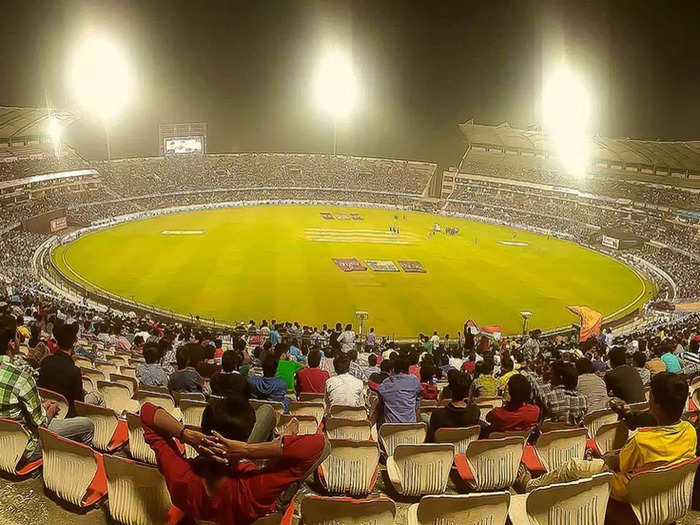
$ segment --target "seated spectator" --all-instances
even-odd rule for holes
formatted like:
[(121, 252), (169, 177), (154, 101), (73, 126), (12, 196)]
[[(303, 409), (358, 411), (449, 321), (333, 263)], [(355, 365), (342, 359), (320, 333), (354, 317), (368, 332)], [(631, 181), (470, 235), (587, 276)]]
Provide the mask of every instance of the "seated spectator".
[(501, 375), (497, 378), (498, 389), (501, 391), (505, 391), (509, 380), (513, 375), (517, 373), (514, 369), (514, 363), (510, 356), (506, 355), (501, 359), (500, 367), (501, 369)]
[(480, 416), (480, 410), (475, 404), (468, 404), (465, 400), (469, 391), (470, 381), (467, 375), (454, 369), (451, 384), (451, 402), (446, 406), (433, 410), (430, 416), (426, 439), (426, 443), (434, 442), (435, 438), (435, 432), (440, 428), (450, 428), (465, 427), (479, 424)]
[(203, 355), (204, 353), (204, 359), (198, 363), (197, 370), (203, 379), (207, 379), (209, 380), (217, 373), (221, 370), (221, 366), (216, 361), (215, 356), (216, 348), (214, 343), (210, 341), (204, 348)]
[(421, 383), (422, 390), (420, 394), (420, 399), (437, 401), (438, 395), (439, 394), (437, 386), (432, 384), (435, 373), (435, 369), (433, 365), (428, 363), (429, 364), (423, 364), (420, 369)]
[[(453, 368), (447, 372), (447, 384), (441, 391), (438, 399), (440, 403), (444, 400), (452, 399), (452, 385), (454, 381), (458, 378), (461, 372)], [(469, 386), (471, 386), (471, 379), (469, 382)]]
[(664, 343), (662, 346), (662, 352), (660, 358), (664, 363), (666, 367), (666, 372), (677, 373), (681, 372), (682, 368), (680, 362), (678, 358), (673, 352), (673, 348), (672, 344)]
[(657, 346), (650, 352), (654, 357), (646, 362), (645, 366), (650, 372), (652, 376), (658, 373), (666, 371), (666, 364), (661, 358), (662, 353), (663, 355), (663, 350), (661, 346)]
[(143, 356), (146, 362), (137, 364), (135, 372), (136, 378), (140, 385), (165, 387), (168, 386), (168, 374), (160, 364), (161, 350), (157, 343), (149, 343), (143, 346)]
[(651, 378), (651, 374), (650, 370), (646, 368), (646, 354), (642, 351), (638, 351), (633, 354), (633, 361), (635, 369), (638, 373), (642, 381), (643, 386), (646, 387), (650, 384)]
[(288, 343), (282, 342), (275, 347), (275, 353), (279, 361), (277, 372), (277, 377), (283, 378), (288, 390), (295, 390), (295, 376), (304, 366), (304, 365), (293, 359), (290, 354), (290, 347)]
[(420, 370), (419, 361), (420, 355), (415, 349), (409, 353), (408, 357), (410, 364), (408, 373), (416, 377), (420, 382)]
[(476, 367), (477, 362), (476, 353), (472, 350), (468, 352), (467, 357), (464, 361), (461, 367), (461, 371), (463, 371), (469, 374), (474, 374)]
[(250, 398), (250, 388), (248, 379), (239, 372), (241, 357), (239, 353), (233, 350), (223, 352), (221, 370), (212, 377), (210, 382), (212, 395), (223, 397), (239, 397), (246, 400)]
[(456, 348), (452, 351), (452, 355), (449, 359), (449, 365), (458, 370), (461, 370), (464, 362), (462, 358), (462, 352), (460, 348)]
[(368, 364), (364, 371), (365, 376), (368, 378), (373, 374), (382, 372), (379, 366), (377, 366), (377, 355), (370, 353), (367, 358)]
[[(165, 411), (149, 403), (143, 405), (141, 415), (145, 440), (155, 452), (159, 468), (165, 478), (172, 502), (192, 520), (212, 521), (221, 524), (250, 523), (267, 514), (285, 510), (300, 485), (329, 454), (330, 448), (322, 434), (297, 436), (287, 435), (273, 441), (254, 444), (244, 442), (252, 431), (255, 417), (247, 402), (234, 397), (210, 402), (202, 415), (202, 433), (186, 428)], [(175, 437), (195, 448), (199, 454), (195, 459), (184, 459), (173, 442)], [(267, 462), (264, 468), (258, 469), (250, 460), (278, 460)], [(277, 360), (273, 355), (267, 358)]]
[(489, 432), (498, 432), (532, 430), (538, 422), (540, 411), (539, 407), (530, 403), (532, 393), (530, 385), (527, 379), (519, 374), (515, 374), (510, 377), (505, 390), (503, 406), (494, 408), (486, 414), (486, 420), (490, 425)]
[(588, 413), (598, 410), (607, 409), (610, 400), (605, 382), (601, 377), (596, 374), (591, 361), (586, 358), (579, 358), (575, 364), (578, 375), (577, 391), (586, 397)]
[(619, 398), (623, 400), (627, 403), (636, 403), (646, 401), (642, 380), (638, 372), (632, 367), (626, 364), (626, 352), (624, 348), (619, 346), (613, 348), (609, 353), (609, 359), (612, 370), (606, 372), (604, 378), (607, 388), (611, 395)]
[(390, 376), (393, 371), (393, 360), (386, 358), (388, 359), (383, 359), (380, 365), (380, 371), (377, 373), (373, 373), (368, 379), (368, 387), (376, 391), (379, 385)]
[(140, 357), (143, 355), (143, 351), (145, 344), (144, 338), (140, 335), (135, 335), (133, 341), (131, 349), (131, 354), (136, 357)]
[(364, 391), (364, 385), (362, 381), (349, 373), (350, 365), (350, 359), (345, 353), (340, 353), (335, 358), (333, 362), (337, 375), (329, 378), (326, 382), (326, 387), (325, 396), (327, 410), (336, 405), (358, 407), (365, 406)]
[(498, 395), (498, 381), (493, 377), (494, 361), (491, 359), (486, 359), (477, 364), (476, 371), (479, 375), (472, 383), (470, 389), (470, 398), (473, 399), (481, 397), (494, 397)]
[(296, 375), (296, 390), (297, 394), (303, 392), (324, 394), (326, 390), (326, 382), (330, 377), (328, 372), (319, 368), (321, 360), (321, 354), (320, 350), (314, 349), (309, 352), (308, 357), (308, 367), (299, 370)]
[(203, 381), (201, 376), (193, 366), (198, 360), (198, 356), (201, 349), (201, 345), (194, 343), (188, 343), (177, 348), (176, 354), (177, 370), (170, 375), (168, 383), (169, 390), (173, 392), (203, 392)]
[(587, 401), (585, 396), (577, 391), (578, 375), (575, 366), (561, 361), (557, 361), (552, 364), (551, 371), (551, 391), (542, 395), (544, 417), (556, 422), (560, 422), (570, 425), (579, 425), (582, 421), (587, 412)]
[(363, 382), (367, 380), (367, 378), (363, 369), (358, 363), (358, 355), (357, 350), (353, 349), (347, 352), (348, 357), (350, 360), (350, 364), (349, 373), (355, 377), (363, 381)]
[(250, 388), (250, 396), (252, 399), (265, 400), (282, 403), (284, 407), (285, 412), (288, 410), (287, 385), (283, 378), (277, 377), (279, 361), (276, 355), (273, 353), (267, 355), (262, 363), (263, 377), (257, 376), (249, 376), (248, 381)]
[(418, 379), (408, 373), (410, 362), (407, 357), (399, 356), (394, 363), (394, 373), (380, 384), (377, 388), (379, 399), (376, 419), (378, 427), (384, 423), (416, 423), (419, 404), (419, 396), (423, 390)]

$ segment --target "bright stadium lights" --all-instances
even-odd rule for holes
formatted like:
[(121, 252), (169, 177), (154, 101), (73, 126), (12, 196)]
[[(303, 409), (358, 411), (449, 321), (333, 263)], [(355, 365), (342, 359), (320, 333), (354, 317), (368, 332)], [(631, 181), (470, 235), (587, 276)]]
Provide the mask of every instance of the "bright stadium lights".
[(338, 49), (332, 49), (324, 55), (318, 65), (315, 76), (314, 89), (316, 101), (320, 109), (326, 113), (333, 119), (334, 129), (334, 155), (336, 152), (336, 128), (338, 122), (349, 118), (355, 106), (357, 94), (357, 84), (353, 68), (351, 56)]
[(542, 96), (542, 110), (543, 128), (555, 145), (557, 155), (565, 170), (575, 175), (584, 175), (588, 168), (590, 156), (591, 142), (590, 130), (592, 111), (592, 102), (588, 91), (582, 78), (565, 66), (560, 66), (545, 80)]
[(53, 115), (50, 115), (48, 121), (48, 134), (50, 139), (53, 144), (56, 155), (60, 155), (61, 133), (61, 128), (57, 118)]

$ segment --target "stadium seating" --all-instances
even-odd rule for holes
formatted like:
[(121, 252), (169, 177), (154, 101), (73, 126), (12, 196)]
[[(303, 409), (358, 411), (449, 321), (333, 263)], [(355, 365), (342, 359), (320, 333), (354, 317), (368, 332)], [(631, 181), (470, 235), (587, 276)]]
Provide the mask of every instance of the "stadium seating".
[(564, 463), (573, 458), (583, 459), (585, 454), (587, 429), (571, 429), (569, 430), (557, 430), (543, 433), (537, 440), (534, 447), (538, 458), (547, 472), (554, 470)]
[(411, 505), (408, 512), (407, 521), (408, 525), (458, 524), (463, 525), (505, 525), (511, 498), (510, 493), (504, 491), (478, 494), (460, 495), (431, 495), (422, 497), (419, 503)]
[(126, 411), (138, 412), (140, 408), (138, 402), (132, 398), (131, 390), (124, 384), (105, 381), (98, 381), (97, 386), (98, 392), (103, 396), (106, 406), (115, 412), (116, 414), (121, 416)]
[(387, 456), (393, 456), (396, 446), (407, 444), (419, 444), (425, 441), (428, 426), (424, 423), (384, 423), (379, 429), (379, 441), (382, 445), (383, 449)]
[(138, 384), (135, 378), (128, 376), (120, 374), (114, 373), (110, 373), (109, 376), (111, 382), (123, 384), (128, 387), (132, 397), (138, 389)]
[(282, 435), (287, 433), (286, 427), (292, 419), (296, 419), (298, 423), (298, 435), (313, 434), (319, 432), (319, 424), (315, 417), (310, 415), (300, 415), (296, 416), (289, 414), (283, 414), (278, 416), (278, 419), (276, 429), (277, 434)]
[(333, 417), (328, 417), (325, 423), (325, 431), (330, 439), (346, 439), (360, 441), (364, 441), (372, 439), (371, 429), (369, 421), (365, 420), (364, 421), (358, 420), (348, 419)]
[(325, 408), (324, 403), (314, 402), (301, 402), (291, 401), (289, 404), (289, 413), (292, 415), (312, 415), (317, 421), (320, 424), (324, 416)]
[(589, 412), (584, 418), (583, 424), (587, 431), (589, 438), (594, 438), (601, 425), (617, 422), (618, 416), (614, 411), (607, 409), (603, 410), (600, 410)]
[(321, 465), (318, 472), (321, 482), (326, 490), (333, 494), (343, 494), (357, 497), (369, 494), (373, 489), (379, 470), (379, 450), (375, 441), (358, 441), (330, 439), (331, 453)]
[(367, 410), (363, 407), (356, 407), (339, 405), (335, 405), (330, 407), (330, 415), (335, 418), (356, 420), (363, 421), (367, 419)]
[(478, 424), (470, 427), (456, 428), (448, 428), (444, 427), (439, 429), (435, 432), (435, 442), (440, 443), (453, 443), (455, 446), (455, 454), (465, 454), (469, 443), (477, 439), (481, 431), (481, 427)]
[(27, 445), (31, 438), (29, 432), (18, 422), (7, 419), (0, 419), (0, 470), (6, 473), (17, 476), (25, 476), (30, 474), (42, 466), (42, 458), (19, 466), (25, 451)]
[(509, 438), (476, 440), (470, 443), (465, 454), (459, 454), (455, 456), (455, 466), (461, 478), (469, 488), (478, 491), (488, 491), (508, 489), (512, 486), (516, 479), (523, 454), (525, 442), (523, 437), (507, 437)]
[(117, 417), (112, 409), (75, 401), (75, 410), (77, 415), (87, 417), (92, 421), (94, 425), (93, 446), (99, 450), (111, 453), (125, 444), (128, 440), (128, 427), (126, 421)]
[(42, 401), (53, 401), (57, 404), (58, 410), (54, 417), (61, 419), (65, 418), (68, 412), (69, 404), (66, 398), (62, 395), (56, 392), (47, 389), (41, 388), (37, 388)]
[(197, 427), (201, 426), (202, 415), (207, 405), (205, 401), (198, 401), (185, 399), (181, 399), (179, 405), (180, 410), (182, 414), (184, 424), (187, 425), (197, 426)]
[(162, 408), (172, 415), (176, 419), (180, 421), (182, 420), (182, 413), (180, 409), (176, 408), (174, 399), (168, 394), (163, 394), (141, 390), (134, 396), (140, 406), (148, 402)]
[(151, 448), (146, 442), (140, 416), (127, 411), (126, 416), (129, 437), (128, 444), (129, 455), (135, 460), (153, 465), (157, 464), (155, 454)]
[(330, 523), (337, 525), (357, 525), (365, 523), (375, 525), (393, 525), (396, 512), (395, 503), (387, 498), (375, 498), (361, 500), (343, 497), (306, 496), (302, 501), (301, 508), (301, 516), (303, 525), (326, 525)]
[(400, 444), (395, 446), (393, 453), (387, 459), (387, 473), (394, 489), (400, 494), (407, 496), (416, 496), (428, 494), (443, 494), (446, 488), (455, 455), (453, 444), (426, 444)]
[(604, 455), (609, 452), (621, 449), (627, 441), (629, 436), (629, 428), (625, 422), (622, 421), (618, 422), (605, 424), (599, 427), (593, 440), (597, 454)]

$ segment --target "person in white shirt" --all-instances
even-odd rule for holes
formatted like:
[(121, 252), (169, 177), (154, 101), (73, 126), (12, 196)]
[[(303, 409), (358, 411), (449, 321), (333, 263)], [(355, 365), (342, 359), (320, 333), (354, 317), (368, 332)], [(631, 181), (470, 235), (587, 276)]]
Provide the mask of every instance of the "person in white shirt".
[(440, 338), (436, 330), (430, 339), (432, 346), (433, 352), (437, 351), (439, 348), (440, 342)]
[(458, 348), (453, 351), (452, 355), (449, 359), (449, 365), (458, 370), (460, 370), (464, 362), (462, 358), (462, 351)]
[(260, 329), (259, 330), (261, 334), (265, 336), (269, 336), (270, 332), (270, 329), (268, 325), (267, 320), (262, 320)]
[(344, 354), (340, 354), (332, 361), (337, 375), (330, 377), (326, 382), (325, 402), (328, 411), (333, 406), (339, 405), (357, 407), (365, 406), (364, 391), (364, 386), (363, 381), (355, 377), (349, 373), (350, 364), (350, 360), (348, 356)]
[(353, 349), (354, 349), (356, 339), (356, 335), (352, 329), (352, 324), (347, 324), (344, 331), (339, 335), (337, 341), (341, 346), (341, 350), (343, 353), (347, 353)]

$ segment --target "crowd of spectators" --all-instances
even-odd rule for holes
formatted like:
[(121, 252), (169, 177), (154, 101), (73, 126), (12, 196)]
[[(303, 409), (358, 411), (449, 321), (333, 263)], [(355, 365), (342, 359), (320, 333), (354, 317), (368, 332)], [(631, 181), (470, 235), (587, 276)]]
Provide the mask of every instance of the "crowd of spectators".
[(16, 154), (7, 151), (0, 155), (0, 181), (4, 181), (29, 177), (34, 175), (87, 168), (89, 163), (83, 159), (70, 148), (64, 148), (58, 156), (52, 149), (44, 146), (31, 149), (31, 158), (25, 158), (29, 155), (26, 151), (16, 150)]

